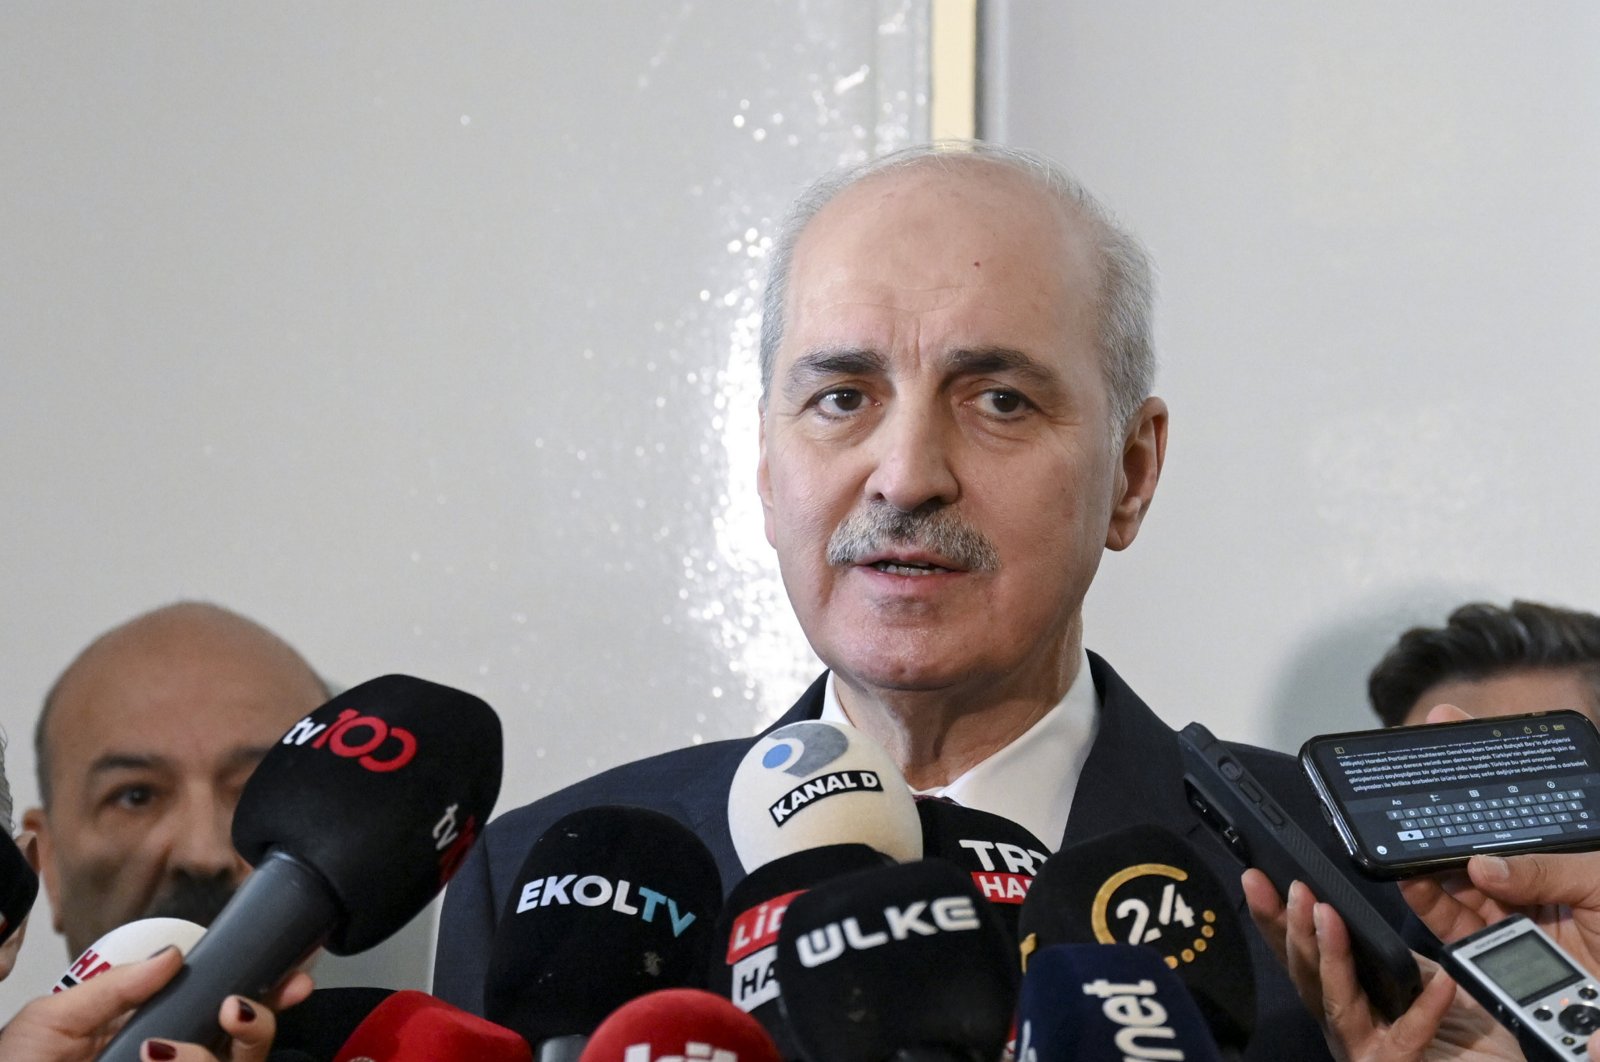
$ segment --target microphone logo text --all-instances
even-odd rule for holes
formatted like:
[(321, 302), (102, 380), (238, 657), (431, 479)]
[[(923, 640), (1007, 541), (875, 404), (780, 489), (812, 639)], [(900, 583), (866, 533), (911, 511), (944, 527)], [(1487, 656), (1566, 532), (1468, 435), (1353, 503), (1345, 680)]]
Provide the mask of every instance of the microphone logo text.
[(311, 748), (326, 749), (343, 758), (354, 759), (364, 768), (375, 773), (388, 773), (402, 768), (414, 758), (418, 745), (413, 733), (401, 727), (391, 727), (382, 719), (375, 716), (363, 715), (352, 709), (344, 709), (332, 724), (314, 722), (310, 716), (304, 717), (291, 728), (281, 741), (284, 745), (303, 746), (309, 741)]
[(679, 937), (697, 918), (694, 912), (680, 911), (675, 899), (643, 886), (637, 886), (638, 905), (630, 902), (630, 893), (635, 887), (624, 878), (614, 883), (604, 876), (568, 874), (531, 879), (523, 886), (516, 911), (519, 915), (526, 911), (553, 905), (577, 905), (596, 908), (606, 906), (623, 915), (636, 917), (647, 923), (654, 923), (658, 912), (664, 909), (674, 937)]
[(981, 923), (971, 899), (965, 896), (948, 896), (929, 901), (919, 900), (903, 907), (891, 906), (883, 910), (883, 928), (867, 931), (854, 916), (810, 930), (797, 939), (797, 954), (802, 966), (815, 968), (837, 959), (847, 950), (869, 950), (894, 941), (905, 941), (914, 936), (927, 937), (943, 932), (966, 932), (981, 929)]

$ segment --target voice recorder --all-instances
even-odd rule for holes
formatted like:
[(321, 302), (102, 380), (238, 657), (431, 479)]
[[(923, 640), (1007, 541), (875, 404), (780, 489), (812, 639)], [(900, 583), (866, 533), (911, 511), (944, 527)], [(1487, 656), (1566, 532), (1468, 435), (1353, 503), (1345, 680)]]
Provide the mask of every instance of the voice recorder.
[(1457, 968), (1451, 972), (1477, 989), (1473, 994), (1491, 1008), (1506, 1027), (1518, 1033), (1525, 1050), (1531, 1037), (1553, 1059), (1583, 1058), (1588, 1037), (1600, 1028), (1600, 982), (1575, 962), (1534, 923), (1523, 915), (1513, 915), (1446, 947)]
[(1300, 749), (1300, 762), (1350, 857), (1371, 877), (1394, 878), (1433, 871), (1465, 862), (1472, 854), (1580, 850), (1600, 847), (1600, 734), (1587, 716), (1575, 711), (1553, 711), (1526, 715), (1315, 736)]

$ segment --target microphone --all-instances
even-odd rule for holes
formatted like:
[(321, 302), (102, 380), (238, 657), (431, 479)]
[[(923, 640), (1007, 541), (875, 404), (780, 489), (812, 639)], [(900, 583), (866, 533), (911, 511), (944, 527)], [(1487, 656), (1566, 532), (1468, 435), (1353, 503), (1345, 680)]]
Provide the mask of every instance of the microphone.
[(809, 1062), (882, 1062), (893, 1057), (931, 1062), (994, 1062), (1008, 1040), (1016, 994), (1017, 952), (967, 874), (943, 861), (928, 861), (863, 870), (816, 886), (792, 901), (781, 925), (777, 969), (791, 1028)]
[(1021, 910), (1020, 929), (1025, 968), (1031, 969), (1031, 953), (1057, 944), (1121, 943), (1151, 947), (1170, 970), (1175, 970), (1198, 1006), (1219, 1047), (1227, 1051), (1244, 1050), (1254, 1031), (1256, 1001), (1253, 967), (1244, 930), (1224, 886), (1189, 843), (1159, 826), (1140, 824), (1108, 833), (1062, 850), (1044, 863)]
[(98, 975), (115, 966), (146, 959), (168, 946), (176, 946), (185, 956), (205, 932), (205, 928), (185, 919), (157, 917), (137, 920), (112, 929), (88, 947), (67, 969), (52, 989), (52, 994), (71, 988)]
[(302, 1002), (277, 1014), (277, 1033), (273, 1041), (274, 1057), (278, 1051), (297, 1051), (320, 1062), (328, 1062), (359, 1026), (386, 1000), (396, 993), (393, 989), (351, 986), (316, 989)]
[(721, 958), (711, 961), (708, 986), (759, 1021), (785, 1059), (797, 1058), (800, 1053), (783, 1011), (776, 961), (781, 926), (789, 904), (809, 887), (854, 871), (893, 864), (890, 858), (862, 844), (840, 844), (794, 852), (763, 864), (735, 885), (727, 897), (712, 937), (715, 946), (726, 946)]
[(702, 985), (723, 890), (714, 858), (692, 831), (663, 813), (636, 807), (604, 806), (577, 810), (554, 823), (533, 845), (516, 877), (488, 958), (484, 994), (484, 1016), (523, 1035), (545, 1061), (576, 1059), (587, 1037), (614, 1008), (656, 989)]
[(748, 872), (791, 852), (843, 843), (863, 843), (902, 863), (922, 858), (921, 831), (914, 800), (898, 768), (883, 749), (854, 727), (818, 721), (804, 721), (786, 725), (757, 740), (736, 769), (729, 791), (729, 829), (737, 855)]
[(0, 943), (4, 943), (28, 916), (36, 899), (39, 886), (39, 878), (13, 839), (7, 836), (0, 845)]
[(1048, 850), (1031, 832), (1007, 818), (940, 799), (918, 799), (916, 806), (922, 825), (924, 858), (941, 858), (969, 872), (974, 883), (1013, 940), (1018, 936), (1020, 910), (1036, 875), (1049, 857)]
[(217, 1010), (230, 993), (259, 999), (320, 945), (337, 954), (353, 954), (378, 944), (422, 910), (460, 865), (498, 796), (502, 758), (500, 723), (490, 706), (466, 693), (409, 676), (390, 675), (352, 687), (296, 723), (265, 756), (245, 785), (233, 818), (234, 847), (255, 868), (194, 948), (176, 978), (134, 1014), (99, 1058), (113, 1062), (136, 1062), (143, 1039), (154, 1037), (213, 1045), (220, 1041)]
[(719, 996), (700, 990), (684, 988), (653, 991), (620, 1007), (597, 1028), (579, 1058), (581, 1062), (777, 1062), (781, 1056), (759, 1022)]
[(1221, 1062), (1196, 1002), (1152, 949), (1119, 944), (1076, 944), (1051, 946), (1033, 954), (1022, 982), (1017, 1019), (1016, 1062), (1123, 1062), (1127, 1059), (1159, 1059), (1171, 1062)]
[(532, 1053), (527, 1042), (514, 1032), (418, 991), (404, 990), (389, 995), (351, 1034), (333, 1057), (333, 1062), (514, 1062), (531, 1062)]

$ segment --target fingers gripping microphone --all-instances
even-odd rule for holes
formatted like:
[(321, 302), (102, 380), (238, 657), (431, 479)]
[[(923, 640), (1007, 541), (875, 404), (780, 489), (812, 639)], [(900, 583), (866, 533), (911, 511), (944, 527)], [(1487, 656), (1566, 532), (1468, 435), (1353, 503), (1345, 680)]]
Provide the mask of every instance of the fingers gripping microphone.
[(1174, 1062), (1219, 1062), (1220, 1056), (1196, 1004), (1177, 977), (1151, 949), (1126, 945), (1079, 944), (1052, 946), (1034, 954), (1022, 983), (1017, 1018), (1017, 1062), (1124, 1062), (1128, 1059), (1159, 1059)]
[(353, 1032), (333, 1057), (333, 1062), (485, 1062), (531, 1062), (532, 1054), (528, 1043), (518, 1034), (418, 991), (406, 990), (390, 994)]
[(881, 1062), (893, 1058), (949, 1062), (994, 1062), (1008, 1039), (1015, 999), (1016, 951), (966, 873), (942, 861), (925, 861), (858, 872), (817, 886), (791, 902), (780, 932), (778, 975), (791, 1028), (809, 1062)]
[(576, 1058), (585, 1037), (615, 1008), (654, 989), (701, 985), (723, 891), (714, 858), (694, 833), (665, 814), (637, 807), (596, 807), (579, 810), (557, 821), (535, 842), (516, 878), (487, 962), (484, 1016), (519, 1033), (540, 1050), (542, 1058)]
[(143, 960), (169, 946), (176, 946), (185, 956), (205, 932), (205, 928), (183, 919), (173, 918), (147, 918), (124, 924), (108, 932), (87, 948), (68, 968), (52, 989), (52, 993), (57, 993), (97, 976), (115, 966)]
[(37, 896), (39, 880), (37, 875), (13, 840), (8, 835), (0, 845), (0, 944), (10, 938), (30, 912)]
[(1049, 857), (1046, 847), (1025, 828), (999, 815), (941, 800), (926, 799), (917, 801), (916, 808), (922, 823), (924, 858), (941, 858), (966, 870), (1013, 940), (1017, 937), (1021, 907), (1037, 873)]
[(603, 1021), (588, 1042), (578, 1062), (780, 1062), (778, 1051), (758, 1022), (721, 997), (700, 990), (686, 988), (655, 991), (627, 1003)]
[(1203, 1014), (1218, 1047), (1242, 1051), (1255, 1029), (1255, 993), (1253, 968), (1243, 928), (1226, 890), (1192, 847), (1173, 833), (1153, 825), (1139, 825), (1108, 833), (1063, 850), (1044, 863), (1021, 910), (1020, 927), (1025, 968), (1031, 969), (1031, 953), (1057, 944), (1135, 944), (1151, 948), (1181, 979)]
[(486, 703), (465, 693), (408, 676), (392, 675), (354, 686), (301, 720), (268, 752), (245, 786), (233, 819), (233, 846), (256, 867), (192, 951), (176, 978), (133, 1016), (100, 1057), (113, 1062), (135, 1062), (143, 1039), (153, 1037), (210, 1044), (219, 1042), (218, 1008), (229, 993), (260, 998), (318, 946), (346, 955), (370, 948), (401, 928), (435, 896), (463, 860), (498, 796), (502, 758), (500, 722)]
[(810, 848), (849, 843), (865, 844), (902, 863), (922, 857), (921, 831), (914, 800), (900, 772), (886, 752), (863, 733), (852, 727), (817, 721), (804, 721), (783, 726), (757, 741), (738, 766), (730, 786), (729, 827), (735, 849), (747, 872), (784, 855)]

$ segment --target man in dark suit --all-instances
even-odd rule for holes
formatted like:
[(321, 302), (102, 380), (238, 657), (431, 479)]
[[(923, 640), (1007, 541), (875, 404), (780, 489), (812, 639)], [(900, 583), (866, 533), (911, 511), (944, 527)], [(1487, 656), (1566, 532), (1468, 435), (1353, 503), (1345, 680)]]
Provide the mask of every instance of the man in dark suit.
[[(1082, 604), (1103, 552), (1132, 544), (1157, 488), (1167, 437), (1167, 406), (1151, 394), (1150, 278), (1144, 253), (1081, 188), (1045, 160), (983, 145), (968, 153), (912, 149), (816, 186), (800, 200), (772, 259), (762, 334), (763, 401), (758, 487), (788, 594), (810, 642), (829, 669), (783, 719), (844, 718), (885, 746), (912, 786), (1015, 819), (1055, 848), (1141, 821), (1160, 824), (1187, 837), (1214, 866), (1243, 912), (1236, 865), (1185, 804), (1176, 738), (1105, 663), (1083, 649)], [(731, 776), (750, 740), (688, 748), (610, 771), (499, 818), (446, 895), (434, 990), (465, 1009), (481, 1009), (484, 971), (497, 920), (530, 845), (556, 818), (581, 806), (643, 802), (680, 819), (708, 843), (730, 888), (743, 874), (729, 839), (726, 803)], [(1250, 1057), (1323, 1058), (1322, 1039), (1258, 937), (1252, 935), (1261, 1027), (1272, 1030)], [(1288, 757), (1244, 749), (1244, 759), (1304, 819), (1317, 814)]]

